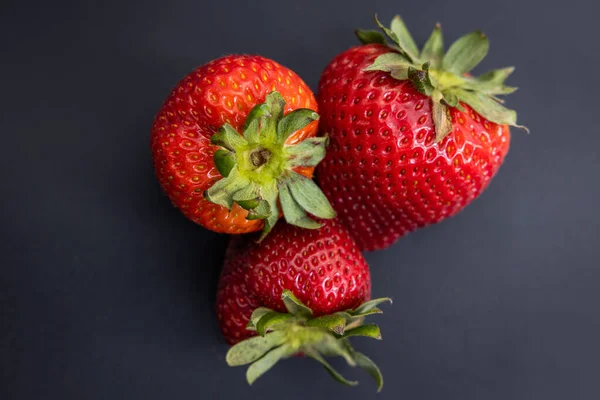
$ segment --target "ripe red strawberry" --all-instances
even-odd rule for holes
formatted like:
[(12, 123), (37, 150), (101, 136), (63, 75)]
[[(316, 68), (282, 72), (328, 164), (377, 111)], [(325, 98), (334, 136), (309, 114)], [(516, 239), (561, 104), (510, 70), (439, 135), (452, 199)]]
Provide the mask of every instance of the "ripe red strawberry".
[(306, 216), (306, 211), (320, 218), (332, 218), (334, 213), (317, 186), (310, 180), (314, 167), (324, 156), (325, 138), (316, 138), (318, 117), (316, 101), (308, 86), (292, 71), (262, 56), (232, 55), (212, 61), (189, 74), (175, 87), (156, 116), (152, 127), (151, 144), (156, 173), (162, 187), (176, 207), (180, 208), (186, 217), (211, 230), (226, 233), (246, 233), (264, 229), (265, 234), (274, 225), (279, 216), (278, 202), (279, 192), (284, 192), (280, 200), (287, 222), (314, 229), (318, 224)]
[(331, 368), (321, 354), (342, 356), (351, 364), (363, 367), (382, 385), (381, 375), (373, 362), (365, 356), (353, 350), (345, 337), (359, 335), (380, 338), (379, 328), (375, 325), (361, 325), (364, 316), (381, 312), (376, 306), (387, 299), (369, 300), (371, 285), (369, 268), (348, 232), (337, 221), (329, 221), (319, 230), (308, 230), (281, 223), (258, 245), (249, 237), (233, 237), (228, 248), (217, 292), (217, 313), (223, 335), (230, 344), (235, 344), (226, 357), (230, 366), (253, 363), (248, 370), (247, 377), (250, 384), (278, 360), (301, 353), (317, 360), (340, 382), (352, 385), (356, 382), (347, 381)]
[(470, 33), (457, 40), (444, 55), (441, 32), (438, 24), (420, 52), (399, 16), (395, 17), (389, 30), (377, 22), (394, 44), (388, 45), (383, 35), (376, 31), (357, 31), (364, 45), (351, 48), (335, 57), (322, 74), (319, 86), (318, 101), (321, 112), (320, 130), (330, 136), (331, 144), (326, 157), (317, 170), (318, 182), (345, 224), (353, 234), (361, 250), (385, 249), (404, 234), (454, 215), (481, 194), (500, 167), (509, 149), (509, 126), (516, 126), (516, 113), (503, 107), (496, 96), (516, 90), (502, 83), (513, 69), (509, 68), (495, 70), (475, 78), (467, 73), (487, 55), (488, 39), (479, 32)]

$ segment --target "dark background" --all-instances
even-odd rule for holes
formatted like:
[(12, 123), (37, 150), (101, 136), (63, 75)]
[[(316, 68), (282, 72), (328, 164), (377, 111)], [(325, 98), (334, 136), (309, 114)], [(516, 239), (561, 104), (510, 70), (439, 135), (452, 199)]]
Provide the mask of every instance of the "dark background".
[(395, 300), (378, 319), (385, 341), (355, 340), (355, 344), (381, 365), (387, 382), (380, 399), (541, 400), (600, 399), (600, 285), (599, 198), (598, 47), (594, 42), (598, 7), (584, 0), (555, 3), (530, 0), (486, 1), (477, 0), (381, 1), (122, 1), (63, 3), (43, 0), (0, 5), (0, 172), (1, 184), (0, 367), (1, 399), (223, 399), (375, 397), (375, 386), (363, 372), (335, 363), (345, 375), (362, 380), (356, 389), (335, 384), (312, 360), (296, 359), (285, 361), (250, 388), (245, 384), (243, 368), (229, 369), (223, 360), (227, 349), (220, 336), (213, 311), (213, 298), (226, 238), (206, 231), (183, 218), (162, 194), (154, 179), (149, 148), (149, 128), (154, 114), (173, 85), (195, 67), (227, 53), (260, 53), (296, 70), (315, 90), (321, 70), (334, 55), (355, 44), (354, 27), (371, 27), (374, 11), (386, 22), (401, 12), (419, 42), (424, 42), (436, 20), (442, 21), (447, 42), (479, 27), (491, 37), (491, 52), (478, 71), (516, 64), (518, 68), (508, 82), (521, 88), (508, 102), (532, 132), (513, 131), (512, 147), (504, 166), (482, 197), (454, 219), (407, 236), (387, 251), (369, 254), (375, 296), (391, 295)]

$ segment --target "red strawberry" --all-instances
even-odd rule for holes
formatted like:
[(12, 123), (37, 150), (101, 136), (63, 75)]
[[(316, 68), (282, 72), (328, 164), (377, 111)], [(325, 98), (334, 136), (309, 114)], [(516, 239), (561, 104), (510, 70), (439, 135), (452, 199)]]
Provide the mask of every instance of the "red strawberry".
[(440, 26), (436, 27), (423, 49), (419, 51), (400, 17), (395, 17), (389, 30), (376, 21), (394, 43), (387, 46), (384, 36), (376, 31), (357, 31), (358, 35), (365, 45), (354, 47), (336, 56), (321, 75), (318, 98), (321, 115), (320, 129), (330, 135), (331, 143), (326, 158), (318, 168), (318, 182), (345, 224), (353, 234), (361, 250), (385, 249), (404, 234), (454, 215), (479, 196), (499, 169), (509, 148), (509, 126), (516, 126), (516, 113), (503, 107), (496, 96), (516, 90), (502, 84), (513, 68), (495, 70), (475, 78), (467, 73), (487, 55), (488, 39), (479, 32), (470, 33), (457, 40), (444, 55)]
[(330, 221), (318, 230), (308, 230), (281, 223), (258, 245), (249, 237), (233, 237), (227, 251), (217, 293), (217, 314), (223, 334), (229, 343), (234, 344), (227, 356), (227, 362), (232, 366), (253, 363), (248, 370), (247, 377), (250, 384), (272, 366), (277, 360), (301, 353), (320, 361), (336, 379), (345, 384), (356, 384), (343, 378), (324, 360), (321, 354), (342, 356), (352, 365), (358, 365), (369, 371), (381, 386), (381, 376), (375, 364), (365, 356), (353, 350), (347, 340), (347, 336), (361, 335), (380, 338), (379, 328), (375, 325), (361, 325), (364, 316), (380, 312), (375, 306), (388, 299), (369, 300), (371, 285), (369, 268), (356, 245), (346, 230), (338, 222)]
[(307, 218), (306, 211), (320, 218), (332, 218), (334, 213), (324, 196), (310, 179), (314, 167), (324, 156), (325, 138), (314, 138), (317, 132), (317, 106), (312, 93), (305, 83), (292, 71), (271, 60), (259, 56), (233, 55), (215, 60), (197, 69), (184, 78), (173, 90), (156, 116), (152, 129), (151, 144), (156, 172), (161, 185), (175, 206), (181, 209), (185, 216), (211, 230), (226, 233), (245, 233), (264, 229), (265, 234), (279, 218), (278, 200), (279, 192), (284, 192), (280, 201), (287, 222), (310, 228), (319, 226), (316, 222)]

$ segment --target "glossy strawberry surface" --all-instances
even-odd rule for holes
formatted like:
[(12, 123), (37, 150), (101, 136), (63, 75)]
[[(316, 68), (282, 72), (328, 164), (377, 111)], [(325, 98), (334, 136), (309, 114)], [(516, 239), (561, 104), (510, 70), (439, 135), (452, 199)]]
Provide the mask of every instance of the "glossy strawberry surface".
[(416, 90), (408, 80), (396, 80), (387, 72), (378, 71), (366, 72), (362, 70), (372, 64), (377, 56), (392, 51), (388, 47), (373, 44), (353, 47), (335, 57), (322, 74), (319, 86), (318, 99), (321, 115), (320, 130), (330, 136), (331, 141), (326, 158), (317, 168), (317, 180), (338, 213), (339, 218), (352, 233), (361, 250), (369, 251), (386, 248), (402, 236), (420, 227), (439, 222), (458, 213), (484, 190), (498, 170), (508, 152), (510, 139), (508, 126), (489, 122), (463, 103), (465, 113), (450, 107), (454, 130), (439, 143), (434, 143), (435, 131), (432, 119), (430, 99)]
[(227, 251), (217, 293), (217, 315), (224, 336), (229, 343), (236, 343), (252, 335), (246, 328), (251, 314), (258, 307), (267, 307), (280, 312), (286, 312), (281, 296), (284, 289), (288, 289), (317, 316), (354, 308), (370, 298), (371, 281), (368, 266), (358, 248), (345, 228), (338, 221), (325, 221), (323, 227), (317, 230), (303, 229), (280, 222), (260, 244), (256, 244), (254, 235), (236, 236), (232, 238)]
[[(300, 108), (309, 108), (316, 111), (317, 105), (314, 96), (308, 87), (296, 73), (272, 60), (260, 56), (232, 55), (212, 61), (200, 67), (181, 80), (172, 91), (155, 117), (151, 133), (151, 145), (156, 173), (161, 186), (174, 205), (180, 209), (187, 218), (211, 230), (224, 233), (244, 233), (260, 230), (264, 224), (262, 220), (246, 220), (247, 211), (235, 204), (231, 211), (207, 201), (203, 196), (204, 191), (211, 187), (221, 177), (213, 161), (213, 156), (218, 147), (210, 144), (210, 137), (226, 122), (241, 133), (247, 115), (255, 105), (263, 102), (268, 93), (278, 91), (286, 102), (285, 113)], [(287, 140), (287, 144), (294, 144), (317, 134), (317, 122), (313, 122), (306, 127), (292, 134)], [(307, 176), (312, 176), (312, 168), (296, 170)]]

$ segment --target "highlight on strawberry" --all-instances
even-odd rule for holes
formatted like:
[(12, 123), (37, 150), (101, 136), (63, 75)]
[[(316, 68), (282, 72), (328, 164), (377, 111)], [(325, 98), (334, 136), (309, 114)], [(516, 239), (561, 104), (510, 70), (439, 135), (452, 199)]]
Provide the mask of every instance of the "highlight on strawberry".
[(152, 129), (151, 144), (156, 173), (162, 187), (173, 203), (191, 220), (213, 231), (234, 234), (263, 230), (262, 238), (272, 229), (282, 213), (287, 222), (305, 228), (314, 229), (320, 226), (311, 216), (323, 219), (333, 218), (335, 213), (324, 195), (311, 178), (314, 168), (325, 155), (326, 137), (316, 137), (318, 120), (316, 101), (308, 86), (292, 71), (271, 60), (258, 56), (234, 55), (215, 60), (193, 71), (175, 87), (156, 116)]
[(217, 293), (217, 315), (222, 332), (226, 340), (233, 345), (227, 354), (226, 361), (231, 366), (250, 365), (246, 372), (247, 381), (251, 384), (280, 360), (300, 354), (316, 359), (339, 382), (349, 385), (357, 385), (356, 381), (347, 380), (328, 363), (326, 356), (342, 356), (349, 365), (362, 367), (375, 379), (380, 390), (383, 384), (381, 373), (373, 361), (350, 345), (348, 338), (355, 336), (365, 336), (381, 340), (380, 330), (375, 324), (364, 324), (364, 317), (382, 312), (377, 306), (391, 299), (385, 298), (370, 300), (371, 280), (368, 265), (347, 231), (342, 225), (333, 220), (324, 222), (320, 229), (309, 230), (283, 223), (277, 224), (271, 233), (258, 245), (251, 237), (232, 237), (227, 251)]
[(505, 107), (499, 96), (514, 92), (516, 88), (504, 85), (504, 81), (513, 71), (512, 67), (498, 69), (473, 77), (469, 72), (478, 65), (488, 52), (488, 38), (480, 32), (472, 32), (461, 37), (445, 51), (440, 24), (436, 25), (422, 49), (418, 48), (402, 19), (397, 15), (388, 29), (375, 17), (376, 23), (381, 30), (358, 30), (357, 35), (363, 45), (354, 47), (336, 56), (323, 72), (319, 84), (318, 101), (321, 115), (320, 130), (330, 136), (331, 143), (325, 159), (318, 167), (318, 182), (338, 213), (340, 219), (352, 232), (360, 248), (367, 251), (386, 248), (400, 237), (420, 227), (439, 222), (456, 214), (482, 193), (498, 170), (508, 152), (510, 139), (509, 127), (518, 127), (516, 112)]

